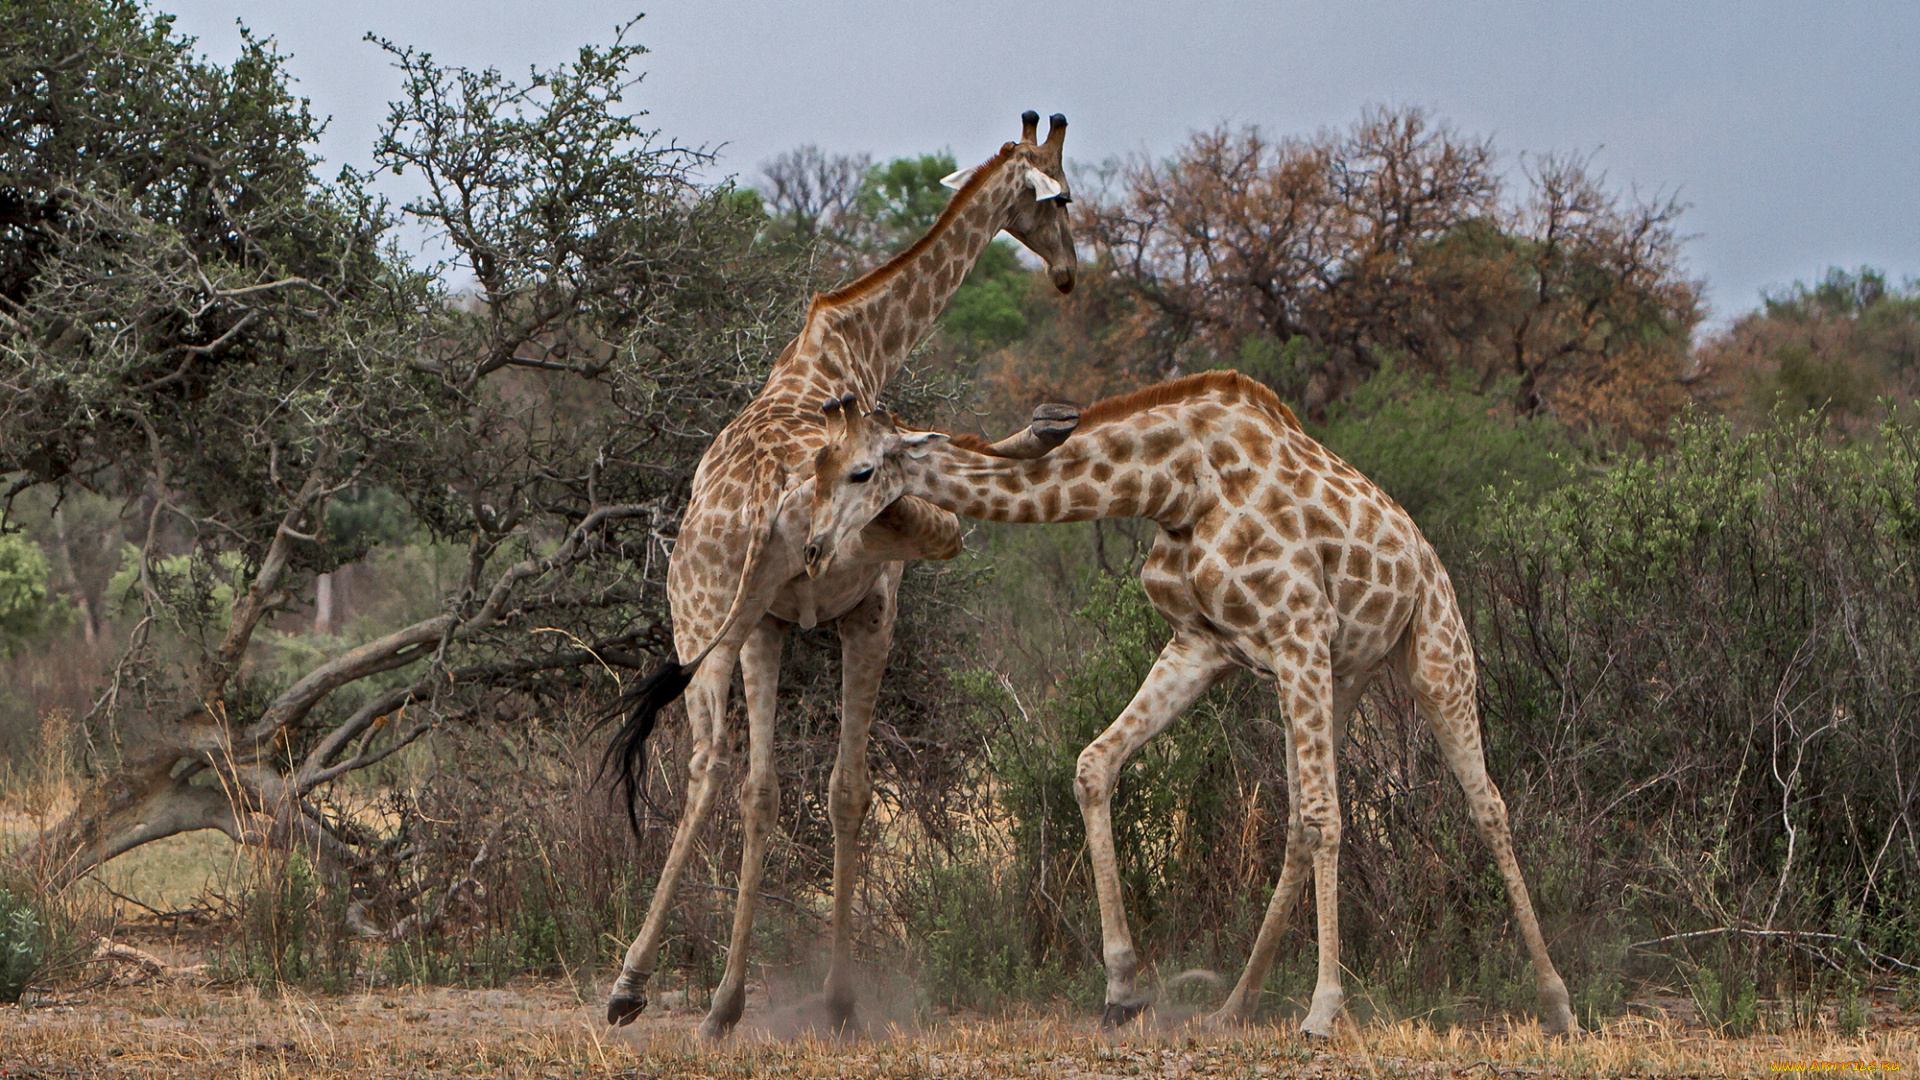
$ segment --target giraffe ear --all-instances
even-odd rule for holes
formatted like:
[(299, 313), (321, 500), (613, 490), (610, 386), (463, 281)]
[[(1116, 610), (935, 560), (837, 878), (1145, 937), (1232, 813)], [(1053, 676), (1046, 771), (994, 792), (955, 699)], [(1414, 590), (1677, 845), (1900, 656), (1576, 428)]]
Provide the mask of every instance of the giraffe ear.
[(975, 172), (978, 167), (969, 167), (952, 173), (938, 181), (945, 187), (956, 190), (960, 189)]
[(1061, 195), (1064, 189), (1058, 182), (1039, 169), (1032, 166), (1027, 166), (1027, 180), (1033, 188), (1037, 199), (1044, 200), (1055, 198)]
[(939, 432), (909, 432), (900, 435), (900, 444), (908, 456), (916, 459), (925, 457), (936, 446), (949, 440), (949, 436)]

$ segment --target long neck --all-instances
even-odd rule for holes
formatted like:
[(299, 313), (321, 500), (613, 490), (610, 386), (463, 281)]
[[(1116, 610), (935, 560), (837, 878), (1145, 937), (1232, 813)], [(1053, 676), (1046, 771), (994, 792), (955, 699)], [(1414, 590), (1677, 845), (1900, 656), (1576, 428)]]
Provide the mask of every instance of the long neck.
[(914, 345), (923, 339), (987, 246), (1003, 226), (1023, 180), (1014, 155), (1005, 151), (985, 164), (960, 192), (927, 235), (884, 265), (839, 290), (817, 297), (810, 312), (808, 331), (816, 333), (821, 374), (835, 376), (867, 402), (875, 401)]
[(1184, 432), (1177, 415), (1149, 414), (1077, 434), (1043, 458), (1028, 460), (997, 458), (945, 444), (907, 463), (908, 493), (970, 518), (1024, 523), (1084, 521), (1101, 518), (1144, 517), (1175, 530), (1192, 515), (1197, 494), (1194, 482), (1202, 453)]

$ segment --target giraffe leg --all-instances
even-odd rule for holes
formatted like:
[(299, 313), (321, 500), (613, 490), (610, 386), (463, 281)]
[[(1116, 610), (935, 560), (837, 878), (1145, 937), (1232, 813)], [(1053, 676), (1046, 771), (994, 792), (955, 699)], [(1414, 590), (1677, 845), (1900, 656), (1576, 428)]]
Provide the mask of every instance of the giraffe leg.
[(1082, 810), (1101, 913), (1104, 963), (1109, 977), (1102, 1023), (1111, 1028), (1134, 1018), (1147, 1004), (1134, 985), (1138, 961), (1126, 919), (1112, 832), (1110, 801), (1121, 768), (1138, 749), (1161, 731), (1209, 687), (1232, 668), (1232, 663), (1210, 645), (1177, 637), (1167, 645), (1130, 703), (1118, 718), (1079, 755), (1074, 788)]
[(778, 819), (779, 786), (773, 763), (774, 727), (780, 655), (784, 634), (784, 625), (768, 617), (755, 626), (743, 644), (740, 657), (749, 727), (748, 775), (738, 795), (744, 834), (735, 914), (726, 967), (699, 1032), (703, 1038), (714, 1041), (725, 1037), (740, 1019), (745, 1005), (745, 986), (756, 900), (764, 867), (768, 835)]
[[(1290, 723), (1285, 729), (1286, 777), (1289, 795), (1289, 824), (1281, 874), (1242, 976), (1212, 1020), (1219, 1023), (1250, 1023), (1272, 964), (1313, 863), (1301, 810), (1299, 762), (1294, 732)], [(1368, 678), (1336, 680), (1332, 710), (1336, 748), (1346, 720), (1364, 693)]]
[[(1318, 974), (1310, 1008), (1300, 1027), (1303, 1034), (1313, 1037), (1329, 1037), (1344, 1000), (1340, 969), (1340, 944), (1338, 920), (1338, 868), (1342, 822), (1337, 790), (1333, 675), (1326, 633), (1313, 633), (1300, 642), (1308, 660), (1282, 675), (1282, 698), (1292, 735), (1292, 754), (1298, 765), (1289, 801), (1299, 804), (1300, 838), (1310, 855), (1315, 888)], [(1290, 834), (1288, 858), (1292, 859), (1293, 838)]]
[(1472, 654), (1456, 609), (1449, 603), (1436, 619), (1415, 620), (1398, 660), (1422, 713), (1434, 731), (1444, 757), (1465, 792), (1478, 831), (1501, 874), (1534, 968), (1544, 1027), (1549, 1034), (1577, 1034), (1580, 1028), (1571, 1011), (1568, 991), (1551, 960), (1513, 850), (1506, 805), (1485, 767), (1476, 699), (1476, 679)]
[(611, 992), (606, 1013), (609, 1025), (628, 1024), (646, 1005), (645, 989), (664, 937), (666, 921), (696, 837), (710, 810), (715, 787), (728, 765), (725, 720), (726, 699), (737, 654), (724, 647), (716, 649), (700, 666), (684, 698), (693, 740), (686, 805), (677, 826), (670, 851), (652, 896), (642, 930), (626, 952), (622, 970)]
[(873, 593), (839, 621), (843, 663), (842, 715), (838, 753), (829, 788), (829, 812), (835, 838), (831, 963), (823, 988), (828, 1014), (836, 1026), (843, 1027), (854, 1019), (854, 1005), (851, 913), (857, 870), (859, 834), (872, 800), (867, 760), (868, 737), (880, 683), (891, 647), (900, 570), (897, 564), (886, 573)]

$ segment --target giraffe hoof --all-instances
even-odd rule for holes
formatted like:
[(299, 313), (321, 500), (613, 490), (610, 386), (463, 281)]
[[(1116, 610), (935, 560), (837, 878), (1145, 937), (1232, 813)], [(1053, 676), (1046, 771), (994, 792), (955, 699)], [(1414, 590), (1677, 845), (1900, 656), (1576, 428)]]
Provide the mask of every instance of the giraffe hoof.
[(1546, 1037), (1557, 1040), (1569, 1040), (1576, 1039), (1587, 1033), (1576, 1021), (1568, 1019), (1563, 1026), (1547, 1025), (1544, 1030)]
[(1148, 1007), (1146, 1003), (1132, 1004), (1109, 1003), (1105, 1005), (1100, 1024), (1104, 1030), (1112, 1030), (1124, 1026), (1133, 1020)]
[(609, 999), (607, 1007), (607, 1024), (611, 1027), (626, 1026), (646, 1008), (647, 1000), (644, 996), (636, 997), (614, 996)]

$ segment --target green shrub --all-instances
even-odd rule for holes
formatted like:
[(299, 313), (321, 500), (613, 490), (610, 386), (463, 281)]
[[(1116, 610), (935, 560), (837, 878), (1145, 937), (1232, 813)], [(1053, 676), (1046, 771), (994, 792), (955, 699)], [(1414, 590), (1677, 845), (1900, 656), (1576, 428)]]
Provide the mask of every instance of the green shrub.
[(1556, 420), (1514, 418), (1510, 395), (1500, 386), (1484, 393), (1466, 384), (1439, 382), (1388, 366), (1341, 401), (1329, 405), (1325, 423), (1311, 428), (1314, 435), (1388, 493), (1410, 513), (1449, 566), (1465, 561), (1479, 534), (1484, 515), (1497, 499), (1525, 504), (1576, 479), (1579, 448)]
[(1724, 1036), (1739, 1038), (1752, 1033), (1758, 1021), (1757, 998), (1754, 982), (1744, 971), (1731, 967), (1716, 970), (1708, 965), (1695, 968), (1688, 985), (1703, 1024)]
[[(1836, 934), (1893, 957), (1920, 951), (1908, 899), (1920, 890), (1920, 860), (1902, 824), (1920, 766), (1920, 637), (1920, 463), (1915, 429), (1890, 422), (1875, 441), (1839, 442), (1809, 419), (1742, 435), (1720, 420), (1684, 425), (1669, 454), (1622, 462), (1603, 478), (1528, 503), (1506, 499), (1491, 512), (1484, 554), (1464, 577), (1462, 593), (1477, 598), (1489, 762), (1526, 832), (1530, 819), (1558, 820), (1586, 868), (1582, 886), (1569, 892), (1576, 920), (1617, 917), (1649, 938), (1692, 930), (1791, 930)], [(1717, 934), (1663, 954), (1716, 1005), (1717, 1024), (1743, 1026), (1746, 980), (1803, 981), (1789, 941), (1764, 935), (1741, 962), (1697, 959), (1685, 950), (1716, 945)], [(1859, 949), (1833, 951), (1857, 963)]]
[(39, 545), (20, 535), (0, 533), (0, 658), (11, 656), (28, 640), (40, 633), (45, 626), (49, 602), (47, 587), (49, 569), (46, 557)]
[(48, 942), (48, 932), (37, 910), (28, 902), (6, 889), (0, 889), (0, 1003), (17, 1002), (43, 966)]

